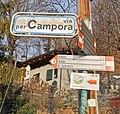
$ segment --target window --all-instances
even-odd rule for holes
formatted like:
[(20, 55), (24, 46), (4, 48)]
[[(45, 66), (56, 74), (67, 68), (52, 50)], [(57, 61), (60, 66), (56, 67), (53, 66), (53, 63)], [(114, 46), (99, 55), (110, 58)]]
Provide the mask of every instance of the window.
[(54, 78), (57, 78), (58, 76), (58, 69), (54, 69)]
[(37, 81), (39, 81), (40, 75), (40, 73), (36, 73), (38, 74), (33, 75), (34, 79)]
[(52, 80), (53, 69), (49, 69), (51, 70), (47, 70), (46, 82), (47, 81)]

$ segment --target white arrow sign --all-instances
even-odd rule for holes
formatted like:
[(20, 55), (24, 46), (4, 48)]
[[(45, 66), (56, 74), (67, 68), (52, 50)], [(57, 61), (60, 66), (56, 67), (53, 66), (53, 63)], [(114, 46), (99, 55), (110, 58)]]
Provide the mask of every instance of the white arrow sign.
[(99, 90), (99, 74), (93, 74), (79, 73), (71, 73), (70, 88), (79, 89), (94, 90)]
[(76, 69), (81, 70), (89, 70), (104, 71), (114, 71), (114, 57), (112, 56), (87, 56), (71, 55), (56, 55), (52, 60), (51, 58), (50, 62), (55, 68), (64, 69), (73, 69), (78, 70)]

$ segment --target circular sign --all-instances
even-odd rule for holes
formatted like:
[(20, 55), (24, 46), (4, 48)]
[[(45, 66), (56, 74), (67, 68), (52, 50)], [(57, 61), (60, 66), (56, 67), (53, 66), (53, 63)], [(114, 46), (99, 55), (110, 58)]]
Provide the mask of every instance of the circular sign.
[(52, 59), (51, 62), (52, 64), (56, 64), (57, 63), (56, 59)]

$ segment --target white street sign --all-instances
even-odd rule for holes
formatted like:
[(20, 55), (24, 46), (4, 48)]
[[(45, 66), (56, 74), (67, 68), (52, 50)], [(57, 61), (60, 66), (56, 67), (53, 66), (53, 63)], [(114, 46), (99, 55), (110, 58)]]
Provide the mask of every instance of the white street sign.
[(25, 80), (30, 79), (30, 68), (31, 70), (30, 65), (27, 65), (26, 70), (26, 75)]
[[(104, 71), (114, 71), (114, 57), (112, 56), (87, 56), (71, 55), (59, 55), (55, 56), (52, 60), (51, 58), (50, 63), (55, 67), (61, 69), (68, 69), (83, 70), (89, 70)], [(53, 63), (53, 59), (55, 61), (56, 59), (56, 62)]]
[(99, 74), (93, 74), (79, 73), (73, 73), (72, 71), (70, 81), (70, 88), (79, 89), (94, 90), (99, 90)]
[(15, 14), (14, 15), (12, 19), (11, 25), (11, 29), (10, 29), (12, 34), (18, 36), (33, 36), (50, 37), (66, 37), (70, 38), (75, 36), (77, 35), (76, 20), (77, 16), (75, 14), (69, 13), (64, 13), (60, 14), (56, 13), (43, 13), (27, 12), (19, 12)]

